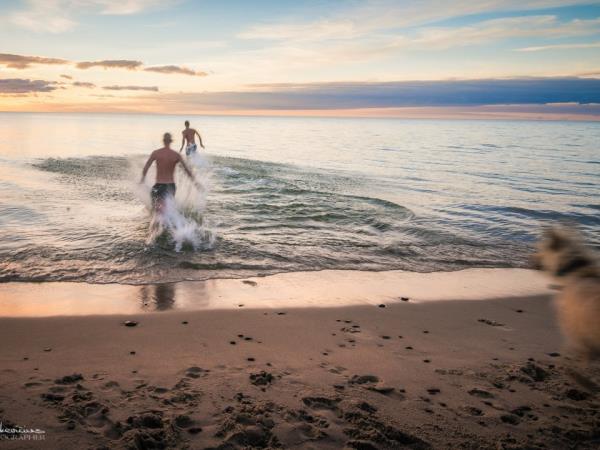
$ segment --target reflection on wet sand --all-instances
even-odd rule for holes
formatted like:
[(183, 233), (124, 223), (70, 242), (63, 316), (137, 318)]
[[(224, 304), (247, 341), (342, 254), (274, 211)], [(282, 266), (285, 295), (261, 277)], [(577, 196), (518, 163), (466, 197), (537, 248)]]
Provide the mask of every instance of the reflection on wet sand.
[(142, 310), (149, 311), (153, 310), (158, 311), (162, 311), (176, 308), (175, 307), (176, 295), (176, 284), (172, 283), (160, 283), (162, 284), (150, 285), (145, 285), (140, 287), (139, 296)]
[(0, 317), (108, 314), (127, 314), (143, 312), (166, 312), (176, 310), (305, 307), (332, 307), (400, 302), (402, 297), (409, 298), (412, 303), (439, 300), (473, 300), (549, 294), (547, 277), (539, 272), (523, 269), (469, 269), (461, 272), (436, 272), (428, 274), (398, 271), (378, 272), (348, 271), (328, 271), (287, 273), (252, 279), (219, 279), (197, 282), (165, 283), (139, 286), (111, 284), (99, 285), (80, 283), (0, 283)]

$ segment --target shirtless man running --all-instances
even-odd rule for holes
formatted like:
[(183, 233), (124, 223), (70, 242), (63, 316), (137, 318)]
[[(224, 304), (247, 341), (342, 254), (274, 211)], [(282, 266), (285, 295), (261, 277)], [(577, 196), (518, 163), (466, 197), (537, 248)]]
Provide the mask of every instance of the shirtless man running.
[(174, 197), (176, 189), (174, 178), (174, 173), (176, 165), (180, 163), (184, 170), (196, 186), (197, 184), (193, 174), (185, 163), (181, 155), (170, 148), (172, 137), (170, 133), (165, 133), (163, 137), (164, 147), (153, 151), (143, 169), (142, 176), (140, 183), (144, 182), (147, 172), (154, 161), (156, 161), (156, 182), (151, 191), (152, 203), (155, 210), (161, 212), (164, 206), (164, 202), (167, 197)]
[(204, 149), (201, 136), (196, 130), (190, 127), (190, 123), (186, 119), (185, 123), (185, 128), (182, 132), (182, 140), (181, 147), (179, 151), (181, 153), (185, 143), (187, 142), (186, 149), (186, 155), (189, 156), (196, 153), (197, 147), (195, 141), (195, 136), (198, 136), (200, 146)]

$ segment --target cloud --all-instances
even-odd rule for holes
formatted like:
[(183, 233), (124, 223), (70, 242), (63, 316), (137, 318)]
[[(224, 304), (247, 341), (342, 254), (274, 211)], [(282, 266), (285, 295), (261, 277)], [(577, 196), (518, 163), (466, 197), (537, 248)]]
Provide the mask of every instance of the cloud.
[(89, 82), (81, 82), (77, 81), (72, 83), (72, 85), (76, 87), (90, 88), (94, 88), (97, 86), (93, 83)]
[(581, 36), (599, 33), (600, 18), (586, 20), (578, 19), (566, 22), (560, 22), (554, 15), (542, 15), (540, 16), (531, 16), (513, 17), (487, 20), (463, 27), (446, 27), (424, 28), (410, 44), (425, 50), (430, 49), (441, 49), (453, 47), (483, 44), (487, 42), (515, 38), (536, 37), (562, 38), (569, 36)]
[(100, 7), (100, 13), (107, 15), (128, 15), (140, 13), (148, 10), (162, 8), (175, 4), (178, 1), (160, 0), (87, 0), (82, 3), (88, 3), (91, 7), (96, 6)]
[(122, 90), (139, 91), (149, 91), (158, 92), (159, 90), (157, 86), (137, 86), (133, 85), (127, 86), (113, 85), (115, 86), (107, 86), (103, 87), (103, 89), (108, 90), (118, 91)]
[(163, 66), (158, 66), (148, 67), (144, 68), (145, 71), (161, 73), (166, 74), (181, 74), (193, 76), (207, 76), (206, 72), (199, 71), (195, 71), (191, 69), (184, 67), (173, 65), (167, 65)]
[[(384, 2), (370, 2), (368, 9), (347, 10), (339, 14), (337, 18), (329, 17), (313, 22), (278, 23), (267, 25), (258, 25), (241, 32), (238, 37), (246, 39), (261, 39), (273, 41), (264, 45), (259, 49), (248, 50), (241, 55), (254, 61), (257, 67), (277, 66), (297, 70), (307, 67), (320, 67), (333, 61), (337, 64), (360, 63), (377, 59), (396, 58), (408, 52), (435, 52), (450, 48), (473, 47), (514, 39), (561, 39), (571, 37), (594, 35), (600, 33), (600, 18), (564, 20), (550, 14), (513, 16), (482, 20), (473, 17), (468, 25), (434, 25), (430, 19), (434, 17), (441, 18), (438, 14), (459, 16), (464, 13), (473, 13), (485, 4), (485, 10), (506, 9), (508, 5), (519, 6), (514, 2), (495, 0), (466, 3), (460, 0), (438, 4), (439, 11), (434, 11), (432, 0), (423, 0), (419, 5), (409, 0), (401, 5), (389, 3), (389, 10), (383, 9)], [(544, 2), (529, 2), (513, 10), (533, 9), (533, 5), (544, 6)], [(557, 2), (545, 2), (549, 6), (558, 6)], [(424, 8), (428, 3), (432, 10)], [(395, 17), (395, 21), (388, 20)]]
[(37, 33), (63, 33), (71, 30), (78, 25), (76, 15), (87, 14), (118, 15), (127, 15), (141, 13), (147, 10), (163, 8), (179, 2), (179, 0), (25, 0), (25, 8), (13, 12), (8, 16), (10, 23)]
[(185, 108), (228, 110), (322, 110), (368, 108), (468, 106), (518, 104), (541, 105), (551, 103), (578, 103), (583, 104), (600, 103), (600, 79), (571, 77), (565, 78), (533, 78), (526, 78), (431, 81), (418, 81), (371, 83), (367, 82), (345, 83), (270, 84), (249, 86), (253, 91), (174, 94), (164, 94), (161, 98)]
[(129, 70), (137, 70), (144, 64), (140, 61), (128, 60), (102, 60), (100, 61), (96, 61), (80, 62), (76, 63), (76, 67), (80, 69), (88, 69), (93, 67), (114, 68), (123, 68)]
[(54, 85), (55, 83), (50, 81), (23, 79), (0, 79), (0, 94), (24, 94), (29, 93), (50, 92), (57, 89)]
[(600, 70), (594, 70), (590, 71), (578, 73), (577, 72), (576, 76), (581, 77), (600, 77)]
[[(49, 65), (60, 65), (75, 64), (76, 68), (84, 70), (96, 67), (101, 67), (105, 69), (124, 69), (133, 71), (140, 70), (165, 74), (177, 74), (203, 77), (208, 75), (206, 72), (194, 70), (186, 67), (175, 65), (168, 65), (144, 67), (143, 62), (135, 60), (105, 60), (74, 62), (63, 59), (34, 56), (28, 56), (12, 54), (4, 54), (0, 53), (0, 65), (15, 69), (26, 69), (33, 65), (38, 65), (42, 64)], [(74, 78), (70, 75), (62, 74), (60, 77), (70, 80)]]
[(515, 49), (515, 51), (524, 52), (534, 52), (550, 50), (578, 49), (600, 48), (600, 42), (593, 42), (591, 43), (565, 44), (559, 44), (542, 46), (528, 47)]
[(356, 6), (317, 20), (257, 24), (240, 32), (237, 36), (243, 39), (256, 39), (298, 41), (320, 41), (326, 39), (351, 39), (371, 35), (375, 32), (382, 32), (407, 27), (421, 26), (456, 17), (494, 12), (535, 10), (581, 4), (583, 0), (531, 0), (527, 2), (520, 0), (489, 0), (478, 2), (470, 0), (455, 0), (451, 2), (436, 0), (404, 0), (400, 3), (396, 0), (373, 0), (360, 3)]
[(0, 54), (0, 64), (4, 65), (7, 67), (17, 69), (25, 69), (29, 67), (34, 64), (38, 64), (55, 65), (66, 64), (70, 63), (67, 60), (55, 58), (50, 58), (35, 56), (29, 56), (10, 54)]

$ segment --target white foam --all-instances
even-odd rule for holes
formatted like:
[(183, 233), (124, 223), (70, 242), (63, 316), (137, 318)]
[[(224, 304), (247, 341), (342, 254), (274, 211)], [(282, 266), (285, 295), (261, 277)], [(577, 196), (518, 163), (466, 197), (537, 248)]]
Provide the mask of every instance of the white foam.
[(195, 183), (182, 170), (178, 170), (175, 175), (177, 190), (174, 198), (166, 197), (161, 212), (153, 211), (151, 200), (151, 187), (145, 183), (137, 185), (134, 189), (135, 194), (144, 204), (151, 215), (147, 244), (154, 245), (165, 233), (177, 252), (187, 248), (196, 250), (213, 248), (216, 240), (216, 232), (212, 221), (207, 217), (206, 210), (207, 201), (212, 187), (212, 168), (210, 163), (203, 155), (193, 154), (187, 158), (186, 163), (194, 175)]

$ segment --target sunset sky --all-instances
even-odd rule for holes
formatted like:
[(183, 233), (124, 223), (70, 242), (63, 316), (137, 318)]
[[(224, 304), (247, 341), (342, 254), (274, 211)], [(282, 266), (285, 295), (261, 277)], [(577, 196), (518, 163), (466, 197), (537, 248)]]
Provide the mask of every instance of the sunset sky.
[(539, 115), (548, 113), (600, 115), (600, 1), (546, 0), (458, 0), (296, 1), (274, 0), (210, 2), (202, 0), (0, 0), (0, 111), (135, 111), (165, 113), (254, 113), (370, 115), (430, 114), (433, 110), (447, 114), (494, 113)]

